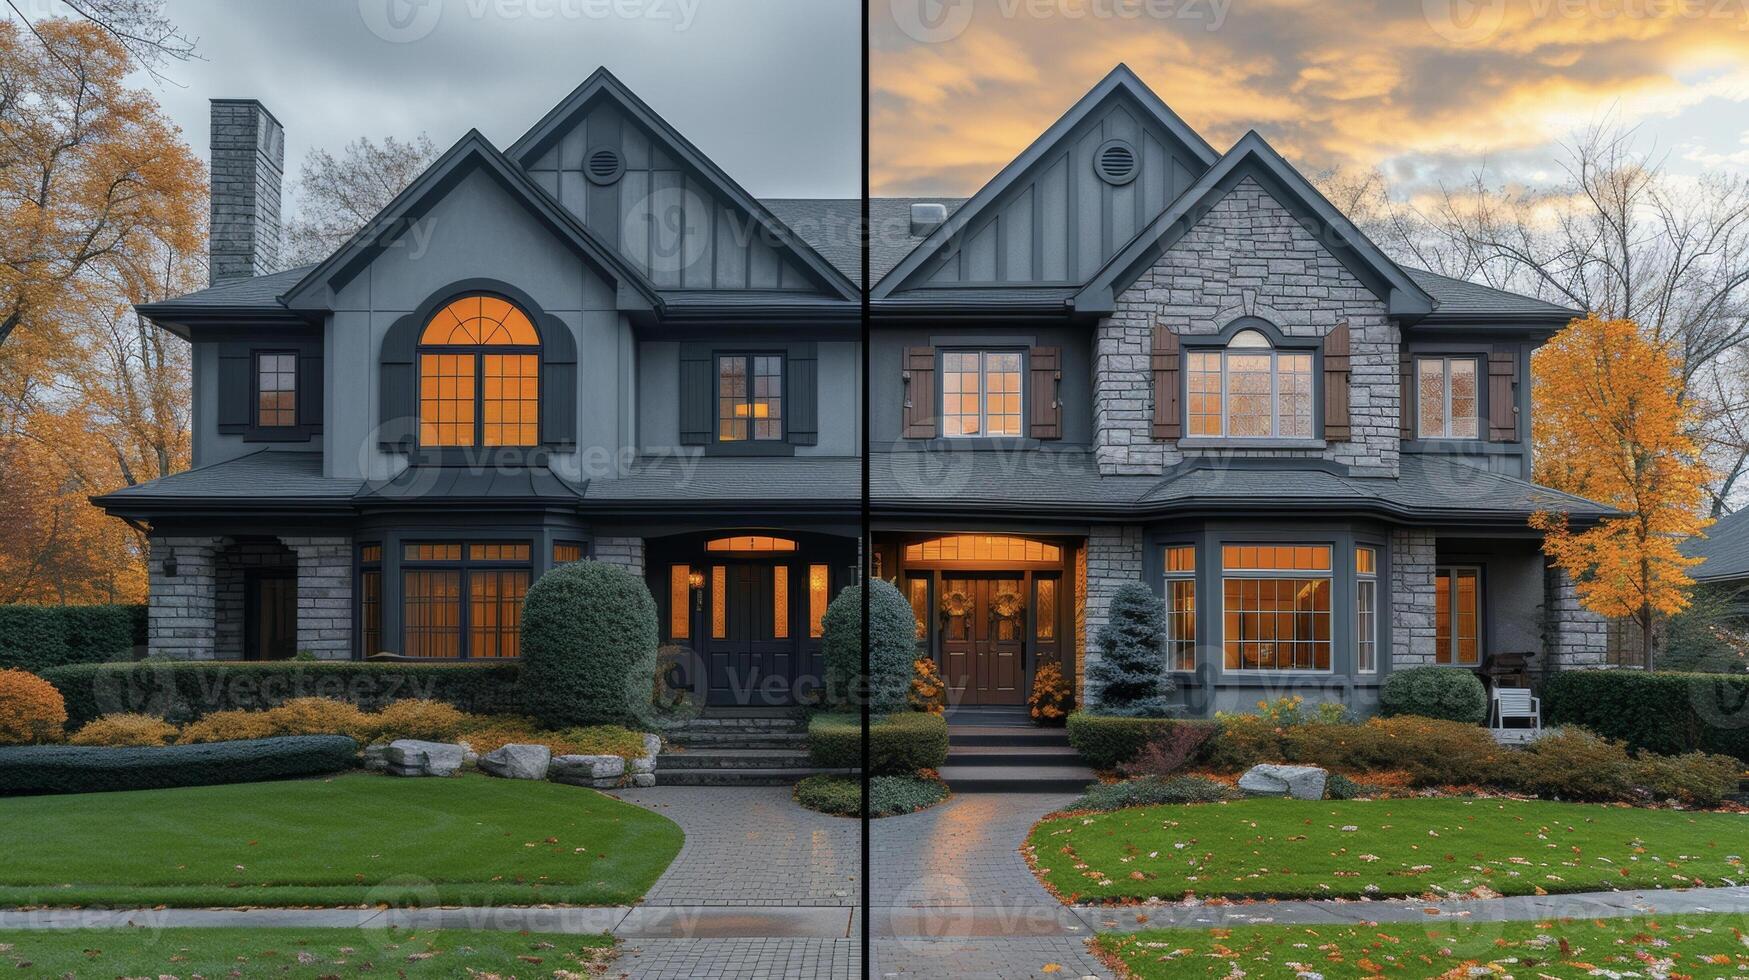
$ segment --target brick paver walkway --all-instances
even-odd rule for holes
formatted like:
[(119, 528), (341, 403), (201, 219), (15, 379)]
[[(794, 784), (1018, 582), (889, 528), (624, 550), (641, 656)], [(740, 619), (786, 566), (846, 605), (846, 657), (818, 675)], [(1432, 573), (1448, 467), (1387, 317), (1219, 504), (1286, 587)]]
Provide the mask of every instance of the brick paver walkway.
[(860, 944), (855, 940), (745, 938), (712, 940), (651, 940), (637, 939), (625, 940), (610, 975), (635, 980), (703, 980), (708, 977), (738, 980), (851, 980), (860, 974)]

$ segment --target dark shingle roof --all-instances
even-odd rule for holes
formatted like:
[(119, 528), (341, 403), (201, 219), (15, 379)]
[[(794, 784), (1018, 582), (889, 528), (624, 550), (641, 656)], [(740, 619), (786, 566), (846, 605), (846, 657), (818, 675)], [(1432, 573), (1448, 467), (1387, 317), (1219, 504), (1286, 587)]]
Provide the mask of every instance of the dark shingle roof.
[(663, 455), (641, 456), (634, 460), (627, 476), (610, 480), (591, 480), (585, 502), (642, 502), (672, 500), (705, 501), (860, 500), (860, 461), (853, 457), (724, 457)]
[(315, 266), (311, 264), (266, 275), (223, 283), (161, 303), (143, 305), (142, 312), (151, 317), (155, 308), (172, 306), (221, 308), (262, 306), (278, 307), (278, 297), (305, 276)]
[(503, 467), (451, 467), (409, 466), (390, 480), (369, 482), (356, 494), (360, 500), (371, 501), (447, 500), (452, 501), (478, 500), (496, 502), (523, 501), (575, 501), (584, 493), (583, 488), (564, 479), (543, 466), (521, 468)]
[(1404, 270), (1421, 288), (1434, 297), (1439, 304), (1435, 312), (1439, 316), (1463, 315), (1481, 318), (1496, 317), (1543, 317), (1562, 320), (1583, 316), (1583, 312), (1523, 295), (1406, 266)]
[(1702, 582), (1749, 578), (1749, 509), (1745, 509), (1721, 518), (1705, 532), (1706, 538), (1691, 539), (1683, 549), (1686, 554), (1704, 559), (1702, 563), (1690, 570), (1691, 577)]
[(362, 481), (326, 477), (322, 475), (322, 458), (319, 452), (261, 449), (243, 456), (184, 471), (145, 483), (116, 490), (100, 499), (105, 501), (136, 502), (176, 499), (240, 500), (251, 499), (344, 499), (359, 491)]

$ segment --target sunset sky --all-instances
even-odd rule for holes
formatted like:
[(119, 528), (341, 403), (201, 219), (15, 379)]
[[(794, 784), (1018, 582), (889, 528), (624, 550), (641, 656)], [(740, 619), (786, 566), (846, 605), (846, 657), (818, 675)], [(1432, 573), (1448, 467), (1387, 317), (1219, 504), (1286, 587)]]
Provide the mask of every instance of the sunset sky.
[(1598, 123), (1637, 126), (1639, 138), (1665, 154), (1672, 172), (1693, 174), (1711, 166), (1749, 171), (1749, 0), (1285, 0), (1070, 0), (872, 0), (871, 180), (875, 194), (971, 194), (1118, 62), (1125, 62), (1192, 126), (1221, 151), (1253, 127), (1307, 174), (1336, 165), (1383, 168), (1395, 189), (1409, 191), (1462, 181), (1482, 162), (1505, 179), (1536, 185), (1555, 178), (1555, 141)]

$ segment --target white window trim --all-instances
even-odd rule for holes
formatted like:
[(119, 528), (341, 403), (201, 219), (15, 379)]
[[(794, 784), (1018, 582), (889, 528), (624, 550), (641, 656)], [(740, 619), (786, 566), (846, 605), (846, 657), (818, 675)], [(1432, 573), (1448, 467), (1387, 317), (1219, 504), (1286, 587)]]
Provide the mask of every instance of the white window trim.
[[(987, 348), (944, 348), (941, 353), (942, 360), (938, 371), (937, 396), (943, 439), (1025, 439), (1027, 432), (1027, 365), (1025, 352), (1017, 348), (991, 347)], [(946, 411), (946, 395), (947, 357), (955, 355), (976, 355), (978, 359), (976, 400), (978, 409), (978, 432), (974, 434), (946, 434), (947, 419), (951, 417), (963, 417), (963, 413), (951, 416)], [(1017, 416), (1019, 431), (1014, 433), (991, 434), (986, 399), (987, 395), (988, 357), (993, 354), (1013, 354), (1019, 358), (1017, 395), (1019, 400)], [(960, 392), (962, 399), (966, 393)]]
[[(1216, 545), (1217, 559), (1220, 563), (1219, 627), (1220, 639), (1218, 645), (1222, 675), (1255, 676), (1335, 676), (1335, 628), (1337, 612), (1334, 605), (1335, 591), (1335, 557), (1339, 547), (1333, 542), (1303, 542), (1223, 541)], [(1257, 580), (1291, 578), (1321, 578), (1329, 582), (1333, 606), (1329, 612), (1331, 637), (1328, 641), (1330, 667), (1322, 669), (1306, 669), (1287, 667), (1257, 668), (1230, 668), (1226, 666), (1225, 631), (1226, 612), (1226, 580), (1231, 579), (1246, 579)], [(1331, 569), (1283, 569), (1227, 570), (1220, 549), (1233, 544), (1244, 546), (1307, 546), (1328, 548), (1331, 558)]]
[[(1263, 440), (1316, 443), (1318, 392), (1319, 381), (1315, 358), (1310, 350), (1282, 350), (1272, 346), (1265, 348), (1251, 348), (1189, 349), (1188, 354), (1218, 354), (1220, 363), (1219, 410), (1216, 419), (1220, 431), (1213, 433), (1189, 433), (1189, 375), (1196, 373), (1186, 365), (1185, 413), (1186, 440), (1193, 442), (1198, 439), (1247, 440)], [(1241, 356), (1257, 356), (1267, 352), (1270, 359), (1270, 433), (1266, 435), (1229, 435), (1228, 430), (1230, 384), (1229, 379), (1229, 357), (1234, 354)], [(1308, 417), (1308, 432), (1304, 435), (1282, 434), (1281, 387), (1280, 357), (1284, 354), (1309, 357), (1311, 362), (1308, 371), (1310, 410)]]
[[(1381, 636), (1381, 595), (1379, 571), (1382, 549), (1369, 542), (1355, 545), (1356, 556), (1362, 549), (1373, 552), (1373, 571), (1369, 573), (1359, 571), (1358, 556), (1355, 560), (1355, 609), (1354, 626), (1355, 648), (1355, 674), (1374, 675), (1379, 674), (1382, 647)], [(1370, 639), (1372, 644), (1372, 665), (1368, 667), (1361, 666), (1360, 643), (1365, 637), (1360, 628), (1360, 600), (1362, 583), (1372, 584), (1372, 626)]]
[[(1461, 354), (1439, 355), (1428, 354), (1414, 356), (1415, 406), (1415, 431), (1418, 439), (1439, 440), (1477, 441), (1481, 439), (1482, 427), (1482, 389), (1483, 379), (1481, 358), (1473, 354)], [(1474, 415), (1476, 436), (1453, 436), (1452, 391), (1453, 387), (1451, 365), (1455, 361), (1468, 361), (1475, 365), (1476, 394), (1475, 399), (1476, 410)], [(1421, 388), (1421, 366), (1422, 362), (1441, 362), (1441, 371), (1443, 404), (1442, 408), (1443, 432), (1430, 434), (1423, 430), (1423, 418), (1420, 410)]]

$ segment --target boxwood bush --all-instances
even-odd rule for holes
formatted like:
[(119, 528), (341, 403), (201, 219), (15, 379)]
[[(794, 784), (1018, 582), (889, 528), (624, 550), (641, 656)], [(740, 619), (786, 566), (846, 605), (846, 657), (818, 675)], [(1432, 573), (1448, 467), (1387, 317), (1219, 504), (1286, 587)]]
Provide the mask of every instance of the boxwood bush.
[(38, 673), (45, 669), (73, 663), (94, 663), (128, 659), (136, 640), (136, 620), (140, 606), (109, 605), (59, 606), (0, 605), (0, 668), (16, 668)]
[[(938, 779), (927, 779), (910, 776), (889, 775), (870, 778), (870, 817), (881, 817), (916, 812), (942, 801), (949, 793), (948, 787)], [(800, 805), (824, 813), (841, 816), (857, 816), (861, 800), (861, 780), (855, 777), (837, 775), (819, 774), (802, 779), (795, 788), (794, 797)]]
[(392, 702), (417, 699), (444, 701), (468, 713), (505, 714), (520, 711), (519, 663), (456, 664), (379, 663), (356, 661), (314, 662), (218, 662), (146, 660), (137, 662), (61, 666), (39, 672), (63, 694), (71, 729), (107, 714), (144, 713), (182, 724), (220, 710), (265, 710), (296, 697), (328, 697), (346, 701), (374, 711)]
[(345, 736), (302, 736), (192, 745), (143, 748), (121, 748), (56, 745), (0, 748), (0, 795), (76, 793), (238, 783), (330, 774), (353, 767), (357, 761), (357, 742)]
[(1112, 770), (1134, 759), (1152, 738), (1184, 725), (1213, 726), (1213, 721), (1165, 718), (1121, 717), (1094, 714), (1078, 710), (1070, 715), (1067, 722), (1067, 733), (1070, 743), (1090, 767), (1099, 770)]
[(524, 604), (522, 629), (523, 699), (526, 712), (551, 727), (603, 724), (643, 727), (651, 716), (659, 640), (656, 604), (643, 579), (624, 568), (599, 561), (586, 560), (564, 564), (543, 575), (529, 590)]
[(1475, 724), (1482, 722), (1487, 717), (1487, 695), (1479, 678), (1470, 671), (1459, 668), (1423, 666), (1395, 671), (1388, 675), (1380, 689), (1380, 710), (1386, 716), (1409, 715)]
[(1730, 755), (1749, 764), (1749, 676), (1612, 670), (1608, 671), (1575, 670), (1558, 672), (1544, 679), (1541, 694), (1546, 725), (1580, 725), (1604, 737), (1625, 742), (1629, 748), (1671, 755), (1694, 751)]
[[(867, 697), (872, 713), (904, 712), (908, 705), (916, 651), (915, 621), (909, 602), (893, 584), (877, 579), (869, 579), (868, 667)], [(860, 692), (854, 689), (863, 664), (862, 587), (850, 585), (833, 598), (823, 618), (822, 654), (825, 667), (828, 699), (834, 705), (857, 704)]]
[[(948, 750), (948, 735), (945, 717), (920, 712), (900, 712), (886, 716), (875, 716), (870, 726), (869, 771), (875, 775), (914, 775), (919, 769), (937, 769), (945, 763)], [(808, 742), (811, 761), (826, 768), (852, 769), (861, 767), (861, 723), (859, 715), (847, 713), (820, 713), (810, 720)]]

